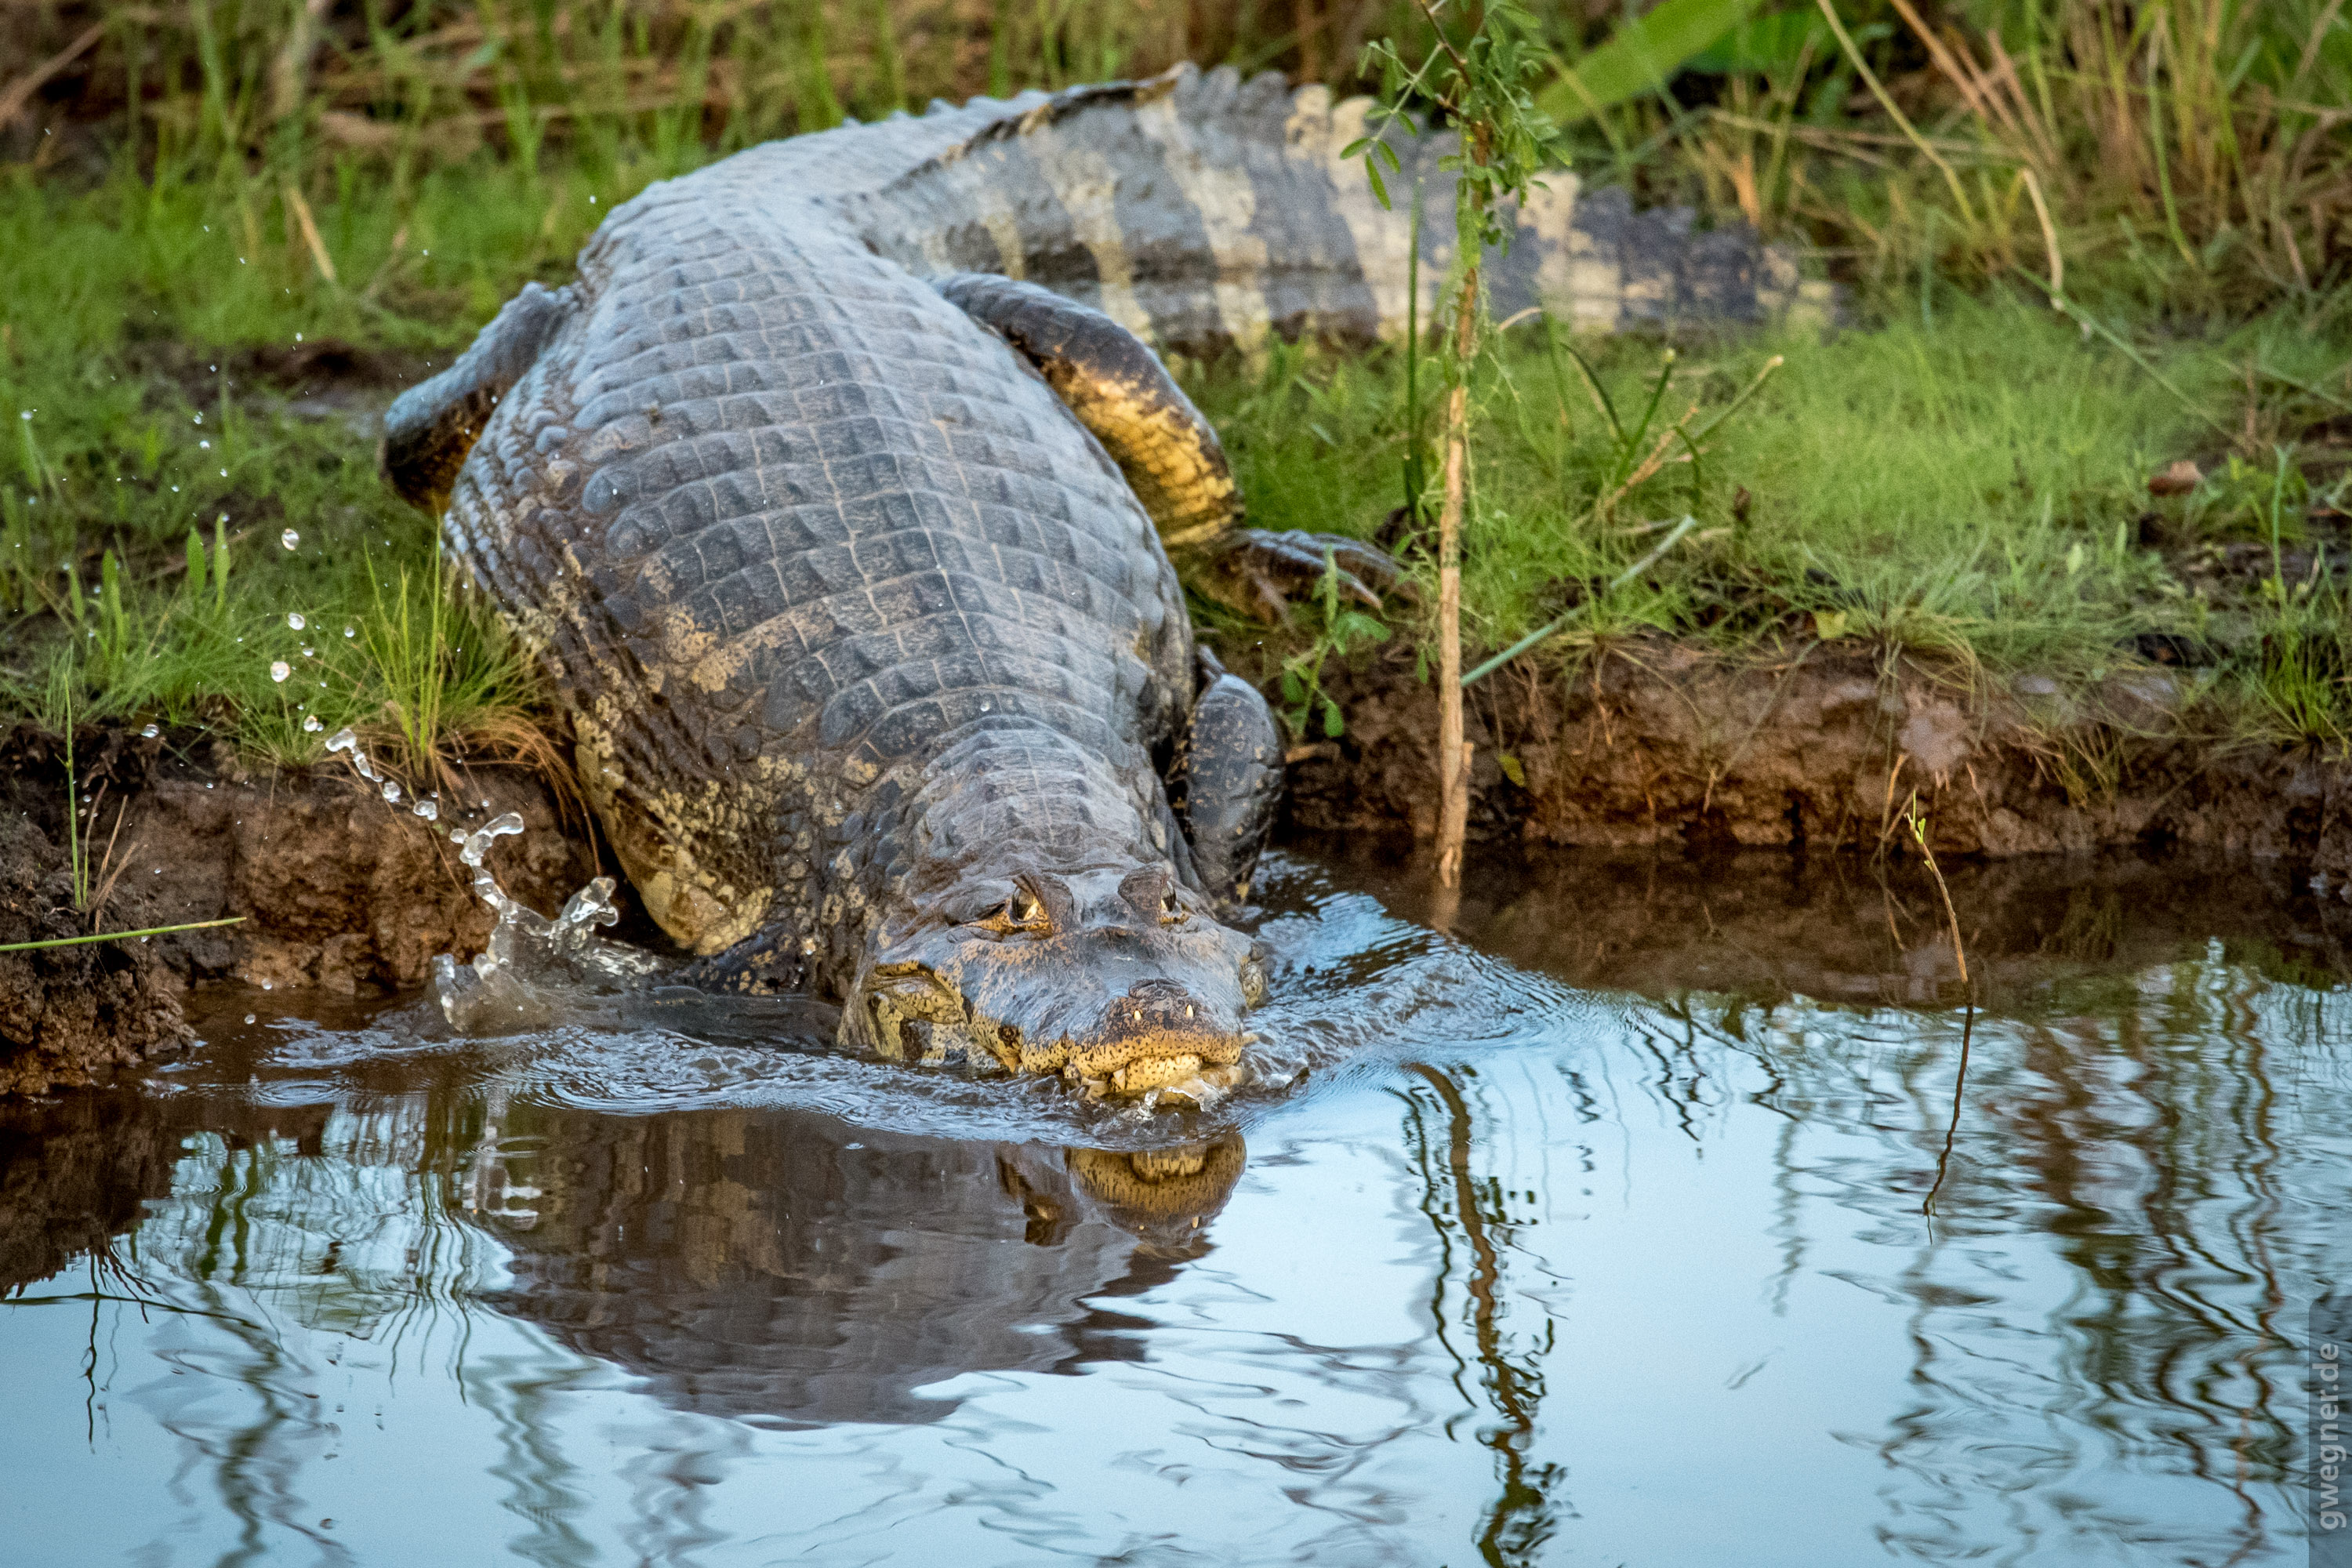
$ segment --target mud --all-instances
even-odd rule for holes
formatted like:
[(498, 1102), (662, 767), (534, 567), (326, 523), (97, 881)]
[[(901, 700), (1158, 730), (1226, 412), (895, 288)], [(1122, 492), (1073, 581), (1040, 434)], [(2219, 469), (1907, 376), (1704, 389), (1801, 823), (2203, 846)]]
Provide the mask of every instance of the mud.
[[(1540, 845), (1644, 852), (1646, 900), (1709, 897), (1709, 863), (1729, 850), (1773, 847), (1902, 857), (1915, 805), (1933, 850), (1966, 881), (1965, 862), (2121, 849), (2262, 870), (2215, 874), (2200, 903), (2259, 886), (2263, 900), (2297, 899), (2352, 926), (2352, 767), (2317, 752), (2200, 739), (2186, 671), (2137, 668), (2083, 696), (2027, 679), (2006, 697), (1970, 693), (1927, 668), (1813, 645), (1777, 665), (1728, 666), (1662, 641), (1622, 645), (1561, 679), (1522, 661), (1473, 692), (1474, 839), (1496, 855)], [(341, 772), (248, 775), (222, 745), (181, 749), (117, 732), (85, 737), (81, 750), (106, 845), (91, 853), (108, 930), (244, 917), (232, 928), (0, 957), (0, 1095), (88, 1084), (187, 1042), (179, 1000), (189, 986), (219, 978), (338, 997), (419, 984), (437, 952), (469, 958), (487, 942), (492, 919), (470, 893), (444, 823), (427, 825)], [(1347, 717), (1342, 736), (1294, 748), (1286, 832), (1324, 855), (1433, 830), (1435, 698), (1407, 654), (1390, 652), (1322, 676)], [(24, 739), (0, 750), (0, 943), (75, 934), (91, 928), (72, 911), (57, 760)], [(589, 825), (530, 775), (493, 767), (472, 775), (467, 821), (512, 809), (528, 827), (491, 851), (500, 883), (545, 913), (598, 871)], [(1550, 888), (1544, 897), (1602, 899), (1615, 872)], [(1677, 907), (1660, 932), (1721, 924), (1723, 910)], [(1843, 984), (1828, 973), (1783, 977), (1791, 989), (1837, 996)], [(1685, 866), (1683, 892), (1659, 888), (1660, 848)], [(2021, 920), (2050, 900), (2020, 886)], [(1261, 650), (1225, 648), (1227, 661), (1246, 671)], [(1864, 927), (1914, 918), (1881, 910)], [(1583, 981), (1612, 984), (1604, 965)]]
[[(493, 916), (471, 893), (446, 819), (429, 825), (345, 774), (248, 774), (225, 756), (218, 767), (175, 757), (160, 742), (86, 736), (81, 771), (97, 805), (89, 883), (105, 893), (98, 929), (126, 930), (242, 917), (242, 924), (132, 941), (0, 955), (0, 1095), (85, 1085), (193, 1041), (179, 1004), (189, 986), (215, 979), (348, 996), (420, 984), (441, 952), (468, 959), (488, 942)], [(76, 914), (62, 815), (62, 773), (39, 746), (19, 746), (13, 762), (0, 758), (0, 944), (86, 933), (91, 918)], [(586, 822), (577, 809), (565, 814), (541, 781), (513, 770), (485, 767), (467, 775), (465, 824), (512, 810), (524, 818), (525, 833), (499, 840), (488, 864), (510, 893), (549, 914), (597, 871)]]
[[(192, 1041), (177, 1005), (177, 985), (151, 943), (89, 943), (26, 952), (0, 952), (0, 1095), (39, 1092), (54, 1085), (81, 1085)], [(0, 817), (0, 946), (85, 934), (90, 928), (74, 915), (72, 879), (64, 857), (29, 821)], [(126, 899), (120, 912), (137, 923), (152, 904), (143, 899)]]
[[(2011, 695), (1984, 698), (1919, 665), (1811, 646), (1773, 665), (1731, 667), (1664, 641), (1624, 644), (1565, 678), (1540, 678), (1528, 660), (1473, 689), (1466, 733), (1476, 748), (1471, 831), (1474, 841), (1601, 847), (1900, 848), (1914, 803), (1937, 855), (2001, 858), (2125, 847), (2203, 849), (2284, 863), (2311, 874), (2323, 890), (2352, 878), (2352, 767), (2313, 750), (2227, 743), (2199, 735), (2189, 676), (2168, 668), (2136, 668), (2080, 697), (2028, 678)], [(1294, 748), (1287, 812), (1292, 831), (1340, 836), (1408, 828), (1422, 838), (1434, 832), (1436, 700), (1407, 653), (1389, 652), (1344, 669), (1332, 660), (1321, 680), (1346, 715), (1340, 738)]]

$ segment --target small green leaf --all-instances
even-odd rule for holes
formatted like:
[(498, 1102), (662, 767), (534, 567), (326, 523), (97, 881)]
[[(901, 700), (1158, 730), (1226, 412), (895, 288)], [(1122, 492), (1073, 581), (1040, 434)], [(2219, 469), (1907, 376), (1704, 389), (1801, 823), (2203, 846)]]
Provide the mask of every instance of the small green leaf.
[(1322, 699), (1323, 706), (1323, 732), (1327, 738), (1337, 739), (1344, 733), (1344, 718), (1337, 702), (1325, 695)]
[(1834, 640), (1846, 635), (1850, 613), (1842, 610), (1836, 611), (1814, 610), (1812, 616), (1815, 635), (1822, 641)]
[(1368, 158), (1365, 163), (1367, 178), (1373, 195), (1383, 210), (1392, 210), (1391, 199), (1375, 159)]
[(1527, 784), (1522, 763), (1515, 754), (1507, 752), (1497, 752), (1496, 756), (1497, 764), (1507, 778), (1516, 786), (1525, 789)]
[(192, 599), (200, 599), (204, 591), (205, 576), (205, 558), (201, 534), (192, 527), (187, 537), (185, 547), (186, 568), (185, 589)]

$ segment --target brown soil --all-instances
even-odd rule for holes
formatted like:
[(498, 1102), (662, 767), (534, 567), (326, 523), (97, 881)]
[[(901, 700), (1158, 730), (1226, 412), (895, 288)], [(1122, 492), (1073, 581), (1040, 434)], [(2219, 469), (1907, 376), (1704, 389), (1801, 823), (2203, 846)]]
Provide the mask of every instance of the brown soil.
[[(1816, 647), (1780, 666), (1724, 666), (1685, 647), (1658, 643), (1624, 645), (1563, 680), (1539, 679), (1524, 660), (1473, 694), (1474, 838), (1494, 848), (1526, 844), (1676, 848), (1703, 856), (1742, 846), (1900, 851), (1914, 799), (1938, 857), (1991, 858), (2128, 847), (2262, 860), (2283, 889), (2331, 894), (2352, 885), (2352, 767), (2309, 751), (2220, 746), (2185, 734), (2183, 682), (2162, 668), (2116, 677), (2091, 696), (1972, 697), (1919, 668)], [(204, 766), (166, 755), (162, 743), (117, 732), (83, 742), (122, 814), (100, 801), (108, 930), (243, 916), (235, 928), (0, 957), (0, 1095), (89, 1083), (188, 1040), (176, 999), (189, 984), (218, 978), (343, 994), (419, 984), (437, 952), (470, 958), (491, 929), (441, 824), (428, 826), (343, 773), (247, 776), (220, 745)], [(1287, 828), (1328, 846), (1432, 830), (1436, 701), (1407, 655), (1392, 652), (1324, 674), (1348, 721), (1339, 739), (1295, 749)], [(62, 774), (37, 742), (0, 748), (0, 943), (75, 933), (59, 803)], [(528, 832), (499, 841), (491, 862), (504, 887), (548, 911), (596, 871), (583, 821), (562, 821), (546, 786), (521, 773), (488, 768), (468, 792), (474, 814), (520, 811)]]
[[(176, 763), (153, 742), (113, 735), (83, 747), (84, 759), (97, 755), (110, 795), (99, 796), (93, 884), (110, 888), (100, 926), (117, 931), (243, 916), (241, 925), (128, 942), (0, 955), (0, 1095), (83, 1084), (191, 1041), (178, 1001), (188, 985), (215, 978), (340, 994), (417, 984), (442, 952), (468, 959), (486, 943), (493, 921), (472, 891), (445, 823), (426, 824), (345, 774), (249, 775), (231, 764), (218, 771)], [(90, 921), (74, 916), (59, 800), (63, 775), (42, 757), (21, 750), (13, 768), (0, 771), (0, 943), (87, 933)], [(549, 790), (536, 779), (507, 769), (483, 769), (471, 775), (466, 826), (509, 810), (521, 815), (527, 831), (496, 841), (488, 863), (507, 890), (549, 913), (596, 871), (582, 819), (562, 820)]]
[[(2183, 683), (2170, 670), (2145, 669), (2112, 679), (2087, 700), (2032, 693), (1979, 700), (1920, 668), (1817, 647), (1778, 666), (1726, 667), (1686, 647), (1633, 644), (1597, 658), (1567, 680), (1539, 679), (1525, 660), (1474, 689), (1467, 732), (1475, 746), (1473, 839), (1615, 847), (1677, 844), (1692, 848), (1773, 846), (1867, 849), (1908, 838), (1904, 822), (1914, 798), (1938, 855), (2007, 857), (2129, 846), (2191, 846), (2285, 862), (2342, 884), (2352, 869), (2352, 767), (2307, 750), (2221, 745), (2185, 734)], [(1424, 838), (1433, 831), (1436, 699), (1406, 654), (1391, 652), (1350, 668), (1326, 668), (1322, 686), (1342, 704), (1347, 729), (1337, 741), (1294, 748), (1287, 811), (1293, 830), (1345, 834), (1407, 826)]]
[[(87, 1084), (104, 1072), (191, 1042), (176, 1001), (177, 986), (150, 943), (97, 943), (26, 952), (0, 952), (0, 1095), (38, 1092), (53, 1084)], [(73, 918), (71, 880), (63, 857), (27, 820), (0, 818), (0, 946), (83, 934), (89, 927)], [(141, 924), (149, 900), (126, 899), (121, 915)]]

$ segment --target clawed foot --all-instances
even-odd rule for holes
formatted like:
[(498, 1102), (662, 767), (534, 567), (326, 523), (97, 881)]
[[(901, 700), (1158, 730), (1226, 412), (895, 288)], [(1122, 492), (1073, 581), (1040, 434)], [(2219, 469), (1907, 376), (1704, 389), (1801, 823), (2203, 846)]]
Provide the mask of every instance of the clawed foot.
[(1202, 565), (1195, 586), (1213, 600), (1269, 624), (1287, 624), (1289, 602), (1310, 597), (1321, 588), (1328, 571), (1335, 573), (1340, 594), (1374, 610), (1381, 606), (1381, 592), (1396, 587), (1402, 574), (1397, 563), (1375, 546), (1341, 535), (1243, 529), (1227, 536)]

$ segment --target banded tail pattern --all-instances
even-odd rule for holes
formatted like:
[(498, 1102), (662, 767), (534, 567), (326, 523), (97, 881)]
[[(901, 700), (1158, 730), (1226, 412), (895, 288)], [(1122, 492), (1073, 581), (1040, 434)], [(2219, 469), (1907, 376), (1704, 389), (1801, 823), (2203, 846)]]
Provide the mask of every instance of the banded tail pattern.
[[(827, 200), (872, 250), (924, 277), (982, 271), (1032, 281), (1100, 310), (1160, 350), (1194, 353), (1257, 349), (1268, 336), (1362, 342), (1402, 336), (1407, 321), (1411, 190), (1422, 184), (1422, 319), (1430, 315), (1454, 247), (1450, 133), (1388, 135), (1402, 167), (1389, 182), (1393, 211), (1376, 202), (1359, 160), (1340, 156), (1366, 131), (1370, 100), (1335, 100), (1320, 85), (1293, 90), (1273, 72), (1244, 81), (1229, 67), (1204, 73), (1187, 64), (1150, 80), (989, 100), (769, 144), (679, 183), (777, 181), (772, 188)], [(1801, 279), (1795, 260), (1740, 226), (1699, 232), (1686, 208), (1636, 212), (1622, 189), (1584, 194), (1572, 173), (1553, 173), (1519, 213), (1509, 253), (1489, 260), (1490, 294), (1497, 320), (1538, 307), (1582, 330), (1832, 317), (1831, 286)]]

